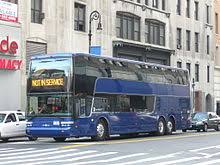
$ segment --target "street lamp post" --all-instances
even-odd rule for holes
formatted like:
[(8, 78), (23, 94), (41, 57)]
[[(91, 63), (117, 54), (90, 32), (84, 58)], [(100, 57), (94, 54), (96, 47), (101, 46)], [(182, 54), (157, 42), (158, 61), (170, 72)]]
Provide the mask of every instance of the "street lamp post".
[(193, 112), (195, 112), (195, 81), (193, 77), (192, 82), (192, 88), (193, 94), (192, 92), (193, 96), (193, 104), (192, 109), (193, 107)]
[(99, 20), (97, 28), (97, 30), (102, 30), (101, 17), (100, 13), (99, 12), (95, 10), (96, 11), (91, 12), (89, 19), (89, 35), (88, 33), (89, 39), (89, 53), (91, 53), (91, 39), (92, 35), (91, 30), (91, 24), (93, 20)]

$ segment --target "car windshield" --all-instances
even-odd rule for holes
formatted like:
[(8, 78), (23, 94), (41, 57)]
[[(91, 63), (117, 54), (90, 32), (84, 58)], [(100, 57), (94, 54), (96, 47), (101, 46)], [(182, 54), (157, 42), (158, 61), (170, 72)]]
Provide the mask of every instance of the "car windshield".
[(192, 120), (195, 121), (202, 121), (207, 119), (208, 117), (206, 113), (196, 113), (192, 114)]
[(2, 123), (6, 115), (7, 114), (0, 114), (0, 123)]

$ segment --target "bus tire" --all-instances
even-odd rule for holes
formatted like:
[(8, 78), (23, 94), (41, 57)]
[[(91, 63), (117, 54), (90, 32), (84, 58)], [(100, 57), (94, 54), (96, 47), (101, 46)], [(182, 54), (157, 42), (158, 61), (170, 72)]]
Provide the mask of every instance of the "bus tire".
[(53, 139), (57, 142), (63, 142), (67, 139), (64, 137), (54, 137)]
[(171, 135), (174, 129), (174, 121), (171, 117), (167, 122), (166, 125), (166, 129), (165, 134), (167, 135)]
[(93, 139), (91, 140), (99, 141), (103, 141), (108, 139), (109, 135), (108, 131), (108, 127), (105, 121), (104, 120), (100, 120), (97, 125), (96, 128), (96, 135), (91, 137)]
[(156, 134), (159, 136), (161, 136), (165, 134), (166, 127), (165, 120), (163, 118), (159, 118), (157, 125), (157, 130)]
[(29, 141), (35, 141), (39, 138), (37, 137), (28, 136)]

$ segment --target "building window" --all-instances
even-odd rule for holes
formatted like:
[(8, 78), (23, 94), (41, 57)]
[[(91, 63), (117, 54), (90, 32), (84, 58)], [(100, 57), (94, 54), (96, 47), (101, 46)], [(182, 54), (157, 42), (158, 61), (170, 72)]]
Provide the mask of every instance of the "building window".
[(199, 64), (195, 64), (195, 81), (198, 82), (199, 82)]
[(195, 32), (195, 52), (199, 52), (199, 33)]
[(85, 12), (86, 6), (81, 4), (75, 3), (75, 9), (74, 13), (75, 11), (74, 15), (75, 13), (74, 18), (74, 30), (79, 31), (83, 31), (84, 33), (85, 29)]
[(152, 6), (156, 8), (158, 8), (158, 0), (152, 0)]
[(186, 0), (186, 17), (190, 18), (190, 0)]
[(191, 72), (191, 64), (190, 63), (186, 63), (186, 68), (189, 72), (190, 75)]
[(133, 40), (138, 41), (140, 41), (140, 18), (132, 14), (118, 12), (117, 14), (116, 21), (116, 33), (117, 37), (125, 39)]
[(152, 44), (165, 46), (165, 24), (161, 22), (154, 20), (146, 20), (145, 23), (145, 42), (148, 43)]
[(166, 4), (165, 5), (165, 0), (162, 0), (162, 10), (165, 10)]
[(218, 18), (218, 13), (215, 13), (215, 31), (217, 35), (219, 33), (218, 29), (219, 31)]
[(199, 2), (196, 2), (195, 0), (195, 20), (196, 20), (200, 19), (198, 18), (199, 16), (198, 17), (199, 11)]
[(181, 0), (177, 0), (177, 11), (176, 9), (177, 15), (181, 15)]
[(44, 14), (42, 12), (42, 0), (31, 0), (31, 22), (36, 23), (42, 24), (42, 21), (44, 17)]
[(182, 68), (182, 62), (178, 61), (177, 64), (177, 68)]
[(210, 8), (207, 4), (206, 6), (206, 23), (209, 24), (210, 24), (210, 10), (209, 12)]
[(182, 37), (181, 30), (182, 32), (181, 28), (177, 28), (177, 49), (181, 49), (182, 48), (181, 44), (182, 40)]
[(17, 4), (18, 4), (18, 0), (1, 0), (3, 1), (12, 3)]
[(209, 84), (210, 80), (210, 66), (207, 66), (207, 81)]
[(207, 54), (211, 53), (210, 52), (210, 37), (211, 36), (207, 35)]
[(140, 3), (140, 0), (137, 0), (137, 3)]
[(190, 47), (191, 39), (190, 31), (188, 30), (186, 30), (186, 50), (189, 51), (190, 51)]

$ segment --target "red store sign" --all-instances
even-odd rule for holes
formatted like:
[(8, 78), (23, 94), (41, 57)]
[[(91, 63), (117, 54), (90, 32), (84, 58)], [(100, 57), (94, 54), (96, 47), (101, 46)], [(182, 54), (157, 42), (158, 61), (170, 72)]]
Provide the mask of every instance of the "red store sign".
[(10, 22), (18, 22), (18, 5), (13, 3), (2, 1), (0, 0), (0, 20), (2, 20)]
[(8, 58), (0, 58), (0, 69), (11, 70), (20, 70), (21, 68), (22, 60), (14, 59), (9, 59), (13, 56), (14, 56), (14, 58), (17, 53), (18, 47), (18, 43), (15, 41), (10, 41), (10, 37), (8, 36), (7, 35), (6, 39), (0, 40), (0, 54), (6, 56), (10, 57)]

